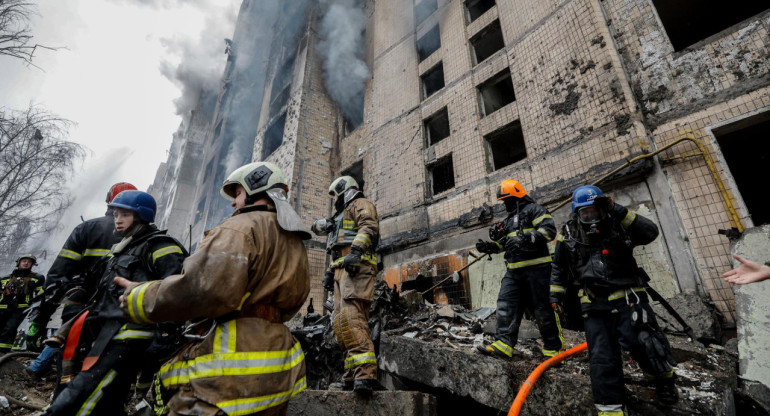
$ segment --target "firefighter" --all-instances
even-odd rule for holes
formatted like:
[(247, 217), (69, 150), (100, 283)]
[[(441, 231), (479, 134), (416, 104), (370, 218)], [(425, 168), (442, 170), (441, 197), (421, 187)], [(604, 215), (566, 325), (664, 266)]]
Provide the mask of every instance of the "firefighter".
[[(108, 206), (104, 216), (88, 220), (76, 226), (70, 234), (46, 276), (46, 297), (37, 310), (30, 312), (31, 322), (27, 334), (27, 346), (37, 347), (45, 333), (47, 324), (66, 292), (70, 293), (61, 315), (62, 322), (67, 322), (84, 308), (83, 304), (93, 293), (99, 276), (94, 276), (92, 268), (100, 258), (109, 253), (110, 248), (122, 239), (114, 231), (113, 208)], [(28, 369), (36, 375), (41, 376), (49, 371), (54, 360), (61, 359), (58, 355), (59, 349), (46, 345), (41, 353)], [(131, 183), (119, 182), (110, 187), (105, 200), (108, 205), (123, 190), (137, 190)]]
[(117, 283), (127, 288), (122, 298), (123, 313), (133, 322), (151, 322), (196, 320), (185, 330), (190, 341), (173, 358), (161, 367), (157, 381), (162, 400), (156, 401), (156, 408), (165, 404), (173, 414), (217, 415), (224, 414), (252, 415), (286, 415), (288, 400), (306, 388), (304, 355), (300, 344), (283, 323), (299, 311), (309, 292), (309, 264), (303, 240), (311, 236), (303, 230), (302, 221), (287, 200), (288, 182), (281, 170), (273, 163), (255, 162), (238, 168), (227, 177), (220, 191), (222, 196), (232, 201), (235, 212), (218, 226), (206, 232), (195, 253), (185, 261), (184, 272), (161, 281), (139, 284), (116, 278)]
[(678, 401), (672, 365), (676, 364), (671, 356), (668, 341), (658, 326), (644, 286), (649, 278), (637, 265), (633, 252), (634, 247), (649, 244), (659, 235), (658, 227), (650, 220), (629, 210), (606, 196), (595, 186), (582, 186), (573, 191), (571, 216), (558, 235), (551, 278), (550, 300), (556, 310), (561, 306), (568, 285), (578, 285), (589, 353), (590, 373), (595, 406), (600, 416), (623, 416), (628, 414), (625, 404), (621, 349), (628, 350), (648, 378), (655, 381), (657, 399), (666, 405)]
[(334, 309), (333, 326), (338, 343), (345, 353), (342, 389), (352, 390), (363, 396), (371, 395), (373, 389), (378, 388), (377, 375), (377, 363), (373, 343), (370, 336), (368, 323), (370, 306), (373, 300), (374, 282), (377, 271), (377, 261), (374, 253), (379, 240), (379, 223), (376, 209), (373, 203), (366, 199), (355, 180), (349, 176), (343, 176), (334, 180), (329, 189), (329, 195), (335, 199), (335, 214), (331, 220), (325, 219), (314, 222), (312, 229), (317, 235), (327, 235), (327, 251), (332, 255), (332, 262), (324, 277), (323, 286), (328, 290), (334, 290)]
[(86, 309), (61, 328), (56, 336), (63, 336), (62, 329), (69, 327), (64, 350), (65, 368), (69, 361), (79, 365), (81, 357), (68, 357), (69, 351), (89, 351), (82, 361), (82, 369), (58, 396), (44, 414), (49, 415), (60, 415), (123, 414), (124, 402), (129, 389), (134, 383), (141, 365), (147, 358), (145, 353), (155, 340), (167, 334), (148, 322), (128, 323), (123, 317), (119, 302), (123, 289), (115, 284), (114, 277), (119, 276), (133, 282), (147, 282), (162, 279), (181, 272), (182, 263), (187, 254), (181, 243), (153, 225), (156, 209), (155, 199), (147, 193), (128, 189), (118, 194), (108, 206), (113, 208), (115, 230), (122, 238), (96, 266), (104, 271), (96, 287), (96, 293), (88, 303)]
[(32, 267), (37, 264), (36, 257), (31, 254), (26, 254), (19, 257), (16, 261), (16, 267), (11, 274), (0, 279), (0, 351), (5, 352), (12, 348), (17, 333), (17, 329), (23, 320), (27, 311), (32, 303), (43, 295), (44, 289), (44, 276), (32, 271)]
[(520, 324), (526, 307), (532, 307), (544, 344), (542, 352), (546, 357), (552, 357), (564, 350), (565, 345), (562, 334), (559, 318), (550, 307), (548, 300), (551, 259), (547, 244), (556, 235), (556, 228), (552, 217), (548, 210), (535, 202), (517, 180), (507, 179), (500, 183), (497, 193), (497, 199), (502, 200), (505, 205), (508, 216), (503, 222), (495, 225), (490, 229), (490, 237), (492, 241), (479, 241), (476, 245), (478, 252), (492, 254), (504, 251), (507, 271), (502, 280), (497, 302), (497, 325), (496, 340), (492, 343), (477, 346), (478, 352), (507, 359), (513, 358)]

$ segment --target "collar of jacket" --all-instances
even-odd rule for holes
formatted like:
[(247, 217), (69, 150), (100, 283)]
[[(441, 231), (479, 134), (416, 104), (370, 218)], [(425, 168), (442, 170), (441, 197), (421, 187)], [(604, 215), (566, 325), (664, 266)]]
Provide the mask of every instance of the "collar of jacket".
[(232, 216), (235, 216), (242, 213), (261, 211), (272, 212), (276, 212), (275, 206), (271, 204), (260, 204), (258, 205), (253, 205), (245, 206), (242, 208), (235, 210)]
[(120, 253), (127, 248), (143, 242), (152, 236), (161, 233), (165, 234), (165, 230), (161, 231), (153, 224), (143, 224), (130, 235), (125, 237), (118, 243), (114, 245), (111, 250), (111, 254), (115, 254)]

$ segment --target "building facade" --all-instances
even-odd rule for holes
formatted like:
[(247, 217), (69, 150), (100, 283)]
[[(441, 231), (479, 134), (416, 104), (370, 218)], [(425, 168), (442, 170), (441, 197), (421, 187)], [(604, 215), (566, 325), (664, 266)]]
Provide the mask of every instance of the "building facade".
[[(525, 0), (395, 0), (386, 2), (329, 0), (324, 2), (299, 2), (273, 7), (267, 34), (255, 21), (266, 16), (245, 0), (232, 44), (236, 51), (247, 42), (266, 59), (250, 60), (240, 83), (232, 82), (227, 70), (206, 138), (192, 203), (179, 198), (182, 231), (192, 229), (192, 244), (225, 216), (217, 190), (228, 166), (226, 147), (233, 148), (218, 128), (236, 118), (252, 125), (243, 131), (252, 149), (251, 159), (277, 162), (291, 179), (291, 200), (309, 226), (314, 219), (331, 215), (331, 202), (326, 191), (334, 176), (350, 174), (363, 182), (364, 192), (378, 207), (382, 235), (379, 248), (384, 268), (381, 276), (390, 286), (422, 275), (437, 279), (468, 263), (475, 240), (486, 238), (489, 225), (506, 215), (495, 199), (496, 184), (507, 178), (519, 179), (536, 200), (549, 207), (560, 225), (570, 213), (562, 203), (576, 186), (596, 182), (619, 202), (659, 223), (662, 237), (637, 252), (656, 289), (668, 297), (680, 292), (694, 292), (713, 302), (729, 327), (735, 323), (735, 295), (719, 276), (731, 267), (729, 232), (769, 223), (759, 168), (770, 153), (766, 138), (770, 130), (770, 10), (764, 6), (677, 2), (677, 7), (661, 0), (569, 0), (544, 2)], [(363, 122), (351, 123), (329, 93), (329, 49), (320, 45), (330, 36), (321, 23), (334, 3), (360, 8), (367, 22), (358, 37), (370, 75), (363, 91)], [(435, 290), (434, 299), (473, 307), (493, 306), (504, 270), (502, 259), (477, 262), (459, 282)], [(327, 261), (322, 237), (309, 242), (313, 299), (323, 297), (320, 281)], [(231, 113), (227, 94), (250, 90), (246, 115)], [(172, 175), (160, 175), (156, 190), (181, 179)], [(170, 159), (162, 169), (176, 172), (180, 163)], [(177, 210), (177, 202), (169, 200), (164, 210)]]

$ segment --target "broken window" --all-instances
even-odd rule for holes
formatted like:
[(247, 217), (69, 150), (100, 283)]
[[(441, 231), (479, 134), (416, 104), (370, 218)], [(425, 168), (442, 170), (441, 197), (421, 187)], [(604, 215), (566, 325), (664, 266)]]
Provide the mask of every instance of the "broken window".
[(770, 193), (763, 191), (766, 187), (766, 167), (770, 165), (770, 111), (715, 130), (714, 133), (726, 162), (755, 226), (766, 224), (770, 223), (770, 212), (767, 208), (770, 204)]
[(222, 128), (223, 123), (223, 119), (220, 119), (217, 124), (214, 131), (213, 138), (215, 141), (220, 136)]
[(443, 68), (443, 64), (439, 62), (439, 64), (425, 72), (421, 77), (423, 89), (423, 99), (427, 98), (445, 86)]
[(489, 80), (478, 86), (479, 98), (482, 117), (489, 115), (501, 108), (515, 101), (515, 96), (510, 71), (506, 69)]
[(477, 34), (470, 40), (472, 56), (474, 65), (478, 64), (482, 62), (504, 47), (504, 41), (499, 20), (495, 20), (495, 21)]
[(436, 11), (438, 7), (437, 0), (423, 0), (415, 5), (414, 10), (415, 22), (415, 26), (419, 26), (423, 22), (431, 15)]
[(423, 121), (426, 139), (428, 146), (433, 145), (444, 139), (450, 135), (450, 130), (447, 107), (445, 107)]
[(281, 67), (277, 69), (272, 83), (270, 99), (271, 101), (269, 109), (269, 117), (271, 117), (278, 113), (288, 101), (291, 89), (291, 83), (293, 75), (293, 68), (295, 60), (295, 55), (290, 55), (286, 59)]
[(749, 1), (727, 2), (715, 0), (652, 0), (666, 32), (673, 46), (675, 51), (679, 51), (723, 30), (770, 8), (766, 1)]
[(208, 163), (206, 167), (204, 172), (203, 181), (204, 181), (208, 178), (209, 178), (212, 172), (214, 159), (212, 158)]
[(205, 207), (206, 201), (206, 196), (205, 196), (201, 198), (197, 207), (195, 218), (195, 224), (196, 224), (203, 218), (204, 214)]
[(437, 23), (435, 26), (418, 39), (416, 44), (419, 58), (420, 63), (440, 48), (441, 45), (439, 25)]
[(468, 23), (472, 22), (481, 16), (495, 5), (495, 0), (466, 0), (465, 3), (466, 16), (466, 20)]
[(446, 191), (454, 187), (455, 183), (453, 164), (451, 154), (447, 157), (442, 159), (428, 167), (431, 186), (432, 195), (436, 195)]
[(517, 162), (526, 158), (527, 156), (525, 145), (520, 122), (516, 121), (484, 137), (486, 144), (490, 171), (494, 171)]
[(282, 144), (283, 140), (284, 130), (286, 122), (286, 114), (284, 113), (281, 117), (272, 123), (266, 130), (263, 138), (262, 155), (262, 160), (265, 160), (269, 156)]
[(342, 171), (340, 176), (350, 176), (354, 178), (359, 185), (359, 190), (364, 191), (364, 187), (365, 183), (363, 175), (363, 160), (359, 160), (346, 169)]

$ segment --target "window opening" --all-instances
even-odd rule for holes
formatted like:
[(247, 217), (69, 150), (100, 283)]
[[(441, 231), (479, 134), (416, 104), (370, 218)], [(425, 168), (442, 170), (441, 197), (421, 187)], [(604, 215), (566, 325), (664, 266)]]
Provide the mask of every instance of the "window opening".
[(423, 0), (414, 6), (414, 10), (415, 22), (415, 26), (418, 26), (422, 23), (431, 15), (436, 11), (438, 7), (437, 0)]
[(423, 121), (425, 134), (428, 146), (433, 145), (450, 136), (450, 128), (447, 108), (445, 107)]
[(495, 20), (495, 21), (473, 37), (470, 41), (474, 66), (484, 61), (498, 51), (504, 48), (504, 41), (499, 20)]
[(481, 16), (495, 5), (495, 0), (465, 0), (466, 19), (468, 23), (469, 23), (474, 21)]
[(452, 160), (452, 156), (450, 154), (449, 156), (428, 167), (431, 184), (432, 195), (436, 195), (446, 191), (454, 187), (455, 183), (454, 173)]
[(421, 77), (423, 89), (423, 99), (427, 98), (445, 86), (443, 68), (443, 64), (440, 63), (424, 73)]
[(714, 133), (726, 162), (755, 226), (766, 224), (770, 223), (770, 212), (767, 208), (770, 204), (770, 194), (761, 190), (766, 189), (766, 169), (770, 164), (770, 112), (769, 112), (714, 130)]
[(418, 40), (416, 44), (420, 63), (427, 58), (440, 48), (441, 45), (439, 24), (437, 24), (422, 36)]
[(715, 0), (653, 0), (652, 2), (657, 11), (661, 21), (675, 51), (679, 51), (757, 14), (769, 9), (768, 3), (764, 1), (749, 1), (727, 2)]
[(488, 81), (482, 84), (478, 87), (482, 117), (490, 115), (501, 108), (515, 101), (515, 96), (510, 71), (506, 69)]
[(364, 191), (365, 187), (365, 183), (363, 175), (363, 160), (359, 160), (351, 165), (351, 166), (342, 171), (340, 176), (351, 176), (356, 180), (359, 185), (359, 190)]
[(269, 156), (282, 144), (286, 119), (286, 114), (284, 113), (281, 117), (272, 124), (265, 132), (263, 140), (262, 159), (263, 161)]
[(510, 165), (526, 158), (527, 154), (521, 127), (520, 122), (516, 121), (493, 132), (484, 137), (487, 145), (490, 171), (494, 171)]

